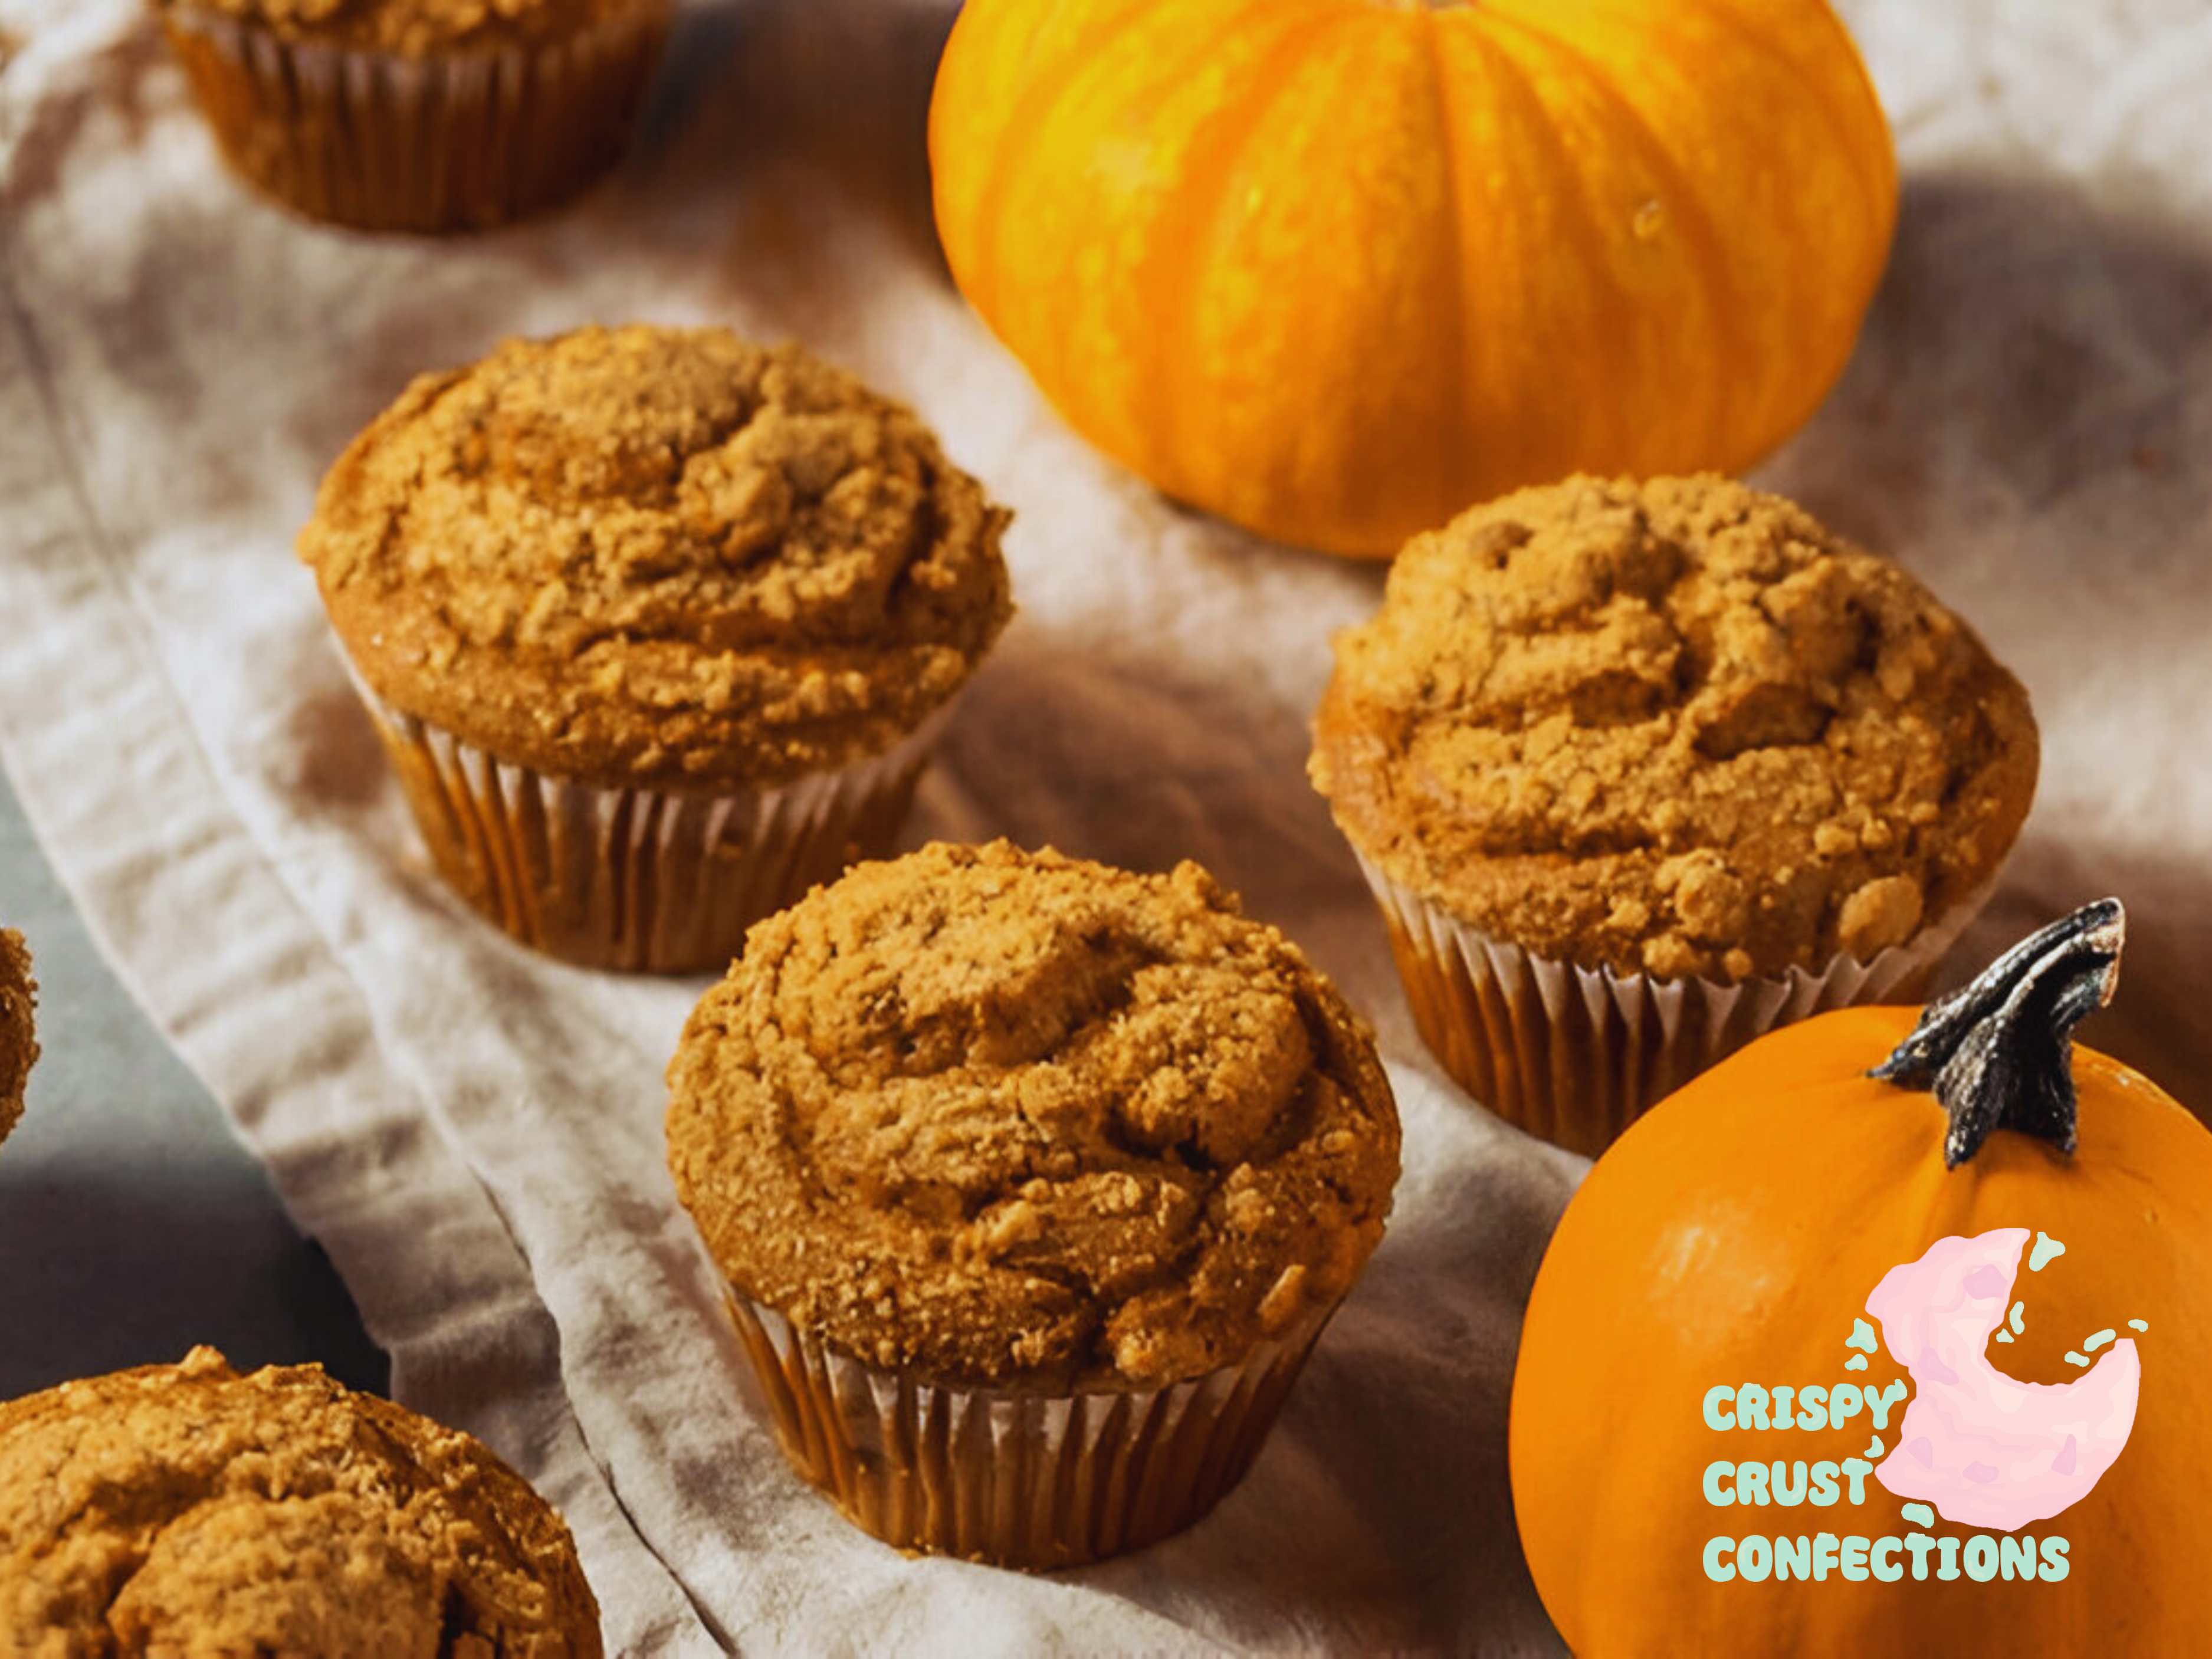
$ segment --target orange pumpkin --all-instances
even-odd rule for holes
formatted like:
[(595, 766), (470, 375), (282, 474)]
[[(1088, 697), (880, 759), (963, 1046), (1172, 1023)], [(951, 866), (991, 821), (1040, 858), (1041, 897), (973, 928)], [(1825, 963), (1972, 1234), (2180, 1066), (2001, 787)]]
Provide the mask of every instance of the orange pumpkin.
[(943, 58), (930, 123), (939, 234), (958, 285), (1079, 432), (1167, 492), (1272, 537), (1344, 554), (1383, 555), (1473, 501), (1580, 471), (1650, 474), (1747, 468), (1808, 417), (1843, 367), (1885, 260), (1897, 209), (1894, 160), (1884, 118), (1848, 35), (1821, 0), (968, 0)]
[[(1510, 1459), (1517, 1520), (1534, 1582), (1561, 1632), (1584, 1659), (1653, 1652), (1831, 1654), (2212, 1653), (2212, 1605), (2201, 1565), (2212, 1516), (2212, 1136), (2160, 1089), (2111, 1058), (2069, 1047), (2069, 1025), (2110, 993), (2119, 945), (2119, 908), (2109, 900), (2040, 933), (1922, 1022), (1900, 1009), (1852, 1009), (1784, 1029), (1702, 1076), (1640, 1121), (1599, 1161), (1568, 1209), (1540, 1269), (1524, 1329), (1512, 1398)], [(1909, 1489), (1988, 1420), (1952, 1397), (1992, 1370), (2043, 1387), (2025, 1391), (1999, 1377), (2015, 1443), (2094, 1395), (2107, 1404), (2086, 1418), (2124, 1443), (2084, 1494), (2027, 1523), (1959, 1519), (1948, 1505), (1908, 1517), (1892, 1475)], [(1963, 1239), (2014, 1227), (2042, 1234), (2008, 1285), (1989, 1267), (1907, 1317), (1893, 1290)], [(1781, 1578), (1778, 1540), (1817, 1540), (1898, 1539), (1886, 1558), (1901, 1577), (1844, 1577), (1838, 1552), (1822, 1579)], [(1864, 1502), (1819, 1506), (1796, 1467), (1860, 1458)], [(1948, 1490), (2004, 1498), (2035, 1476), (2018, 1448), (2002, 1468), (1966, 1462)], [(1903, 1395), (1878, 1431), (1870, 1408), (1808, 1430), (1840, 1384)], [(2079, 1476), (2074, 1433), (2044, 1428), (2039, 1467)], [(1943, 1318), (1985, 1346), (1942, 1358), (1925, 1335)], [(2131, 1431), (2119, 1411), (2126, 1362), (2136, 1370)], [(1916, 1532), (1929, 1539), (1924, 1580), (1905, 1547)], [(1943, 1578), (1943, 1539), (1954, 1540), (1954, 1577)]]

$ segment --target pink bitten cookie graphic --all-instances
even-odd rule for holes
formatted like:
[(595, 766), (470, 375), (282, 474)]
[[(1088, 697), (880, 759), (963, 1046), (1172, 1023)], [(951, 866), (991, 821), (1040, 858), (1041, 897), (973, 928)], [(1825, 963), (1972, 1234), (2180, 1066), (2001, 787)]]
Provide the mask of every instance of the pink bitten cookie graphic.
[(1937, 1240), (1917, 1261), (1892, 1269), (1867, 1300), (1889, 1352), (1911, 1376), (1915, 1391), (1904, 1415), (1899, 1442), (1874, 1470), (1876, 1480), (1899, 1498), (1928, 1502), (1948, 1522), (2008, 1531), (2058, 1515), (2085, 1497), (2124, 1449), (2134, 1423), (2141, 1385), (2141, 1361), (2133, 1339), (2120, 1338), (2081, 1378), (2064, 1384), (2024, 1383), (1991, 1365), (1986, 1346), (2004, 1325), (2029, 1229), (2014, 1227)]

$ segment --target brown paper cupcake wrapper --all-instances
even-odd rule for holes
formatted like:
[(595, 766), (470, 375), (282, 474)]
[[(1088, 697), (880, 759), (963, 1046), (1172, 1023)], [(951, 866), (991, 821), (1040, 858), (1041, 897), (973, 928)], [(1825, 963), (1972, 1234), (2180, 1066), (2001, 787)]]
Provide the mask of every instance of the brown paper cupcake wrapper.
[(808, 775), (780, 785), (717, 794), (594, 787), (502, 761), (446, 731), (391, 707), (356, 680), (439, 871), (480, 913), (522, 943), (584, 966), (657, 973), (721, 972), (741, 950), (745, 929), (862, 858), (889, 853), (950, 704), (891, 749), (834, 771)]
[(871, 1366), (830, 1350), (773, 1309), (732, 1297), (730, 1312), (766, 1394), (783, 1449), (794, 1467), (863, 1529), (894, 1547), (1032, 1570), (1071, 1566), (1137, 1549), (1188, 1528), (1206, 1515), (1248, 1471), (1334, 1306), (1316, 1311), (1239, 1364), (1158, 1389), (1052, 1395), (947, 1388)]
[(1359, 862), (1383, 914), (1419, 1033), (1449, 1074), (1484, 1105), (1529, 1133), (1595, 1158), (1644, 1111), (1693, 1077), (1767, 1031), (1808, 1016), (1849, 1006), (1918, 1000), (1945, 953), (1994, 890), (1995, 878), (1911, 939), (1865, 961), (1841, 953), (1817, 973), (1794, 967), (1785, 974), (1726, 983), (1698, 977), (1662, 979), (1547, 959), (1468, 925), (1389, 877), (1361, 854)]
[(319, 220), (368, 230), (432, 232), (495, 226), (550, 206), (574, 194), (611, 167), (628, 145), (667, 33), (673, 6), (653, 3), (550, 41), (458, 49), (422, 57), (286, 38), (268, 26), (190, 6), (164, 9), (164, 25), (227, 160), (248, 180), (292, 209)]

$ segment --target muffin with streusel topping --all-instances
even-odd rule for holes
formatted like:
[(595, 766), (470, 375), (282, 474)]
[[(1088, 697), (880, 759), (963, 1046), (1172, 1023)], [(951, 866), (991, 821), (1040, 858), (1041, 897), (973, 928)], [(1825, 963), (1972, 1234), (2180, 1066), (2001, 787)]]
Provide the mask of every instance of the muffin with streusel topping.
[(1504, 497), (1413, 541), (1398, 557), (1378, 616), (1337, 639), (1335, 670), (1319, 710), (1310, 770), (1382, 904), (1419, 1030), (1449, 1072), (1500, 1115), (1575, 1150), (1595, 1153), (1657, 1097), (1767, 1028), (1833, 1006), (1914, 997), (1990, 887), (2027, 812), (2038, 770), (2038, 738), (2026, 694), (1967, 627), (1898, 565), (1844, 542), (1791, 502), (1711, 477), (1626, 483), (1581, 478)]
[(386, 1401), (349, 1391), (313, 1365), (236, 1374), (213, 1349), (198, 1348), (178, 1365), (154, 1365), (68, 1383), (0, 1405), (0, 1650), (11, 1654), (316, 1655), (325, 1659), (378, 1659), (398, 1655), (513, 1656), (514, 1659), (599, 1659), (597, 1606), (562, 1517), (478, 1442)]
[(897, 861), (865, 865), (751, 931), (742, 959), (695, 1010), (670, 1068), (669, 1154), (677, 1188), (731, 1289), (732, 1309), (793, 1462), (865, 1528), (898, 1546), (1035, 1568), (1064, 1565), (1137, 1547), (1196, 1522), (1242, 1476), (1307, 1352), (1381, 1237), (1400, 1164), (1396, 1110), (1369, 1034), (1336, 992), (1277, 931), (1254, 922), (1196, 866), (1141, 876), (1001, 842), (975, 849), (937, 844)]
[(39, 1053), (34, 1034), (36, 988), (29, 953), (21, 933), (0, 927), (0, 1141), (4, 1141), (21, 1117), (28, 1076)]
[(245, 179), (284, 205), (315, 219), (366, 230), (436, 232), (488, 228), (553, 206), (601, 175), (624, 151), (642, 107), (673, 15), (673, 0), (153, 0), (226, 159)]
[(911, 412), (795, 348), (760, 349), (723, 330), (630, 327), (507, 343), (474, 367), (422, 377), (354, 442), (327, 477), (300, 543), (439, 866), (471, 902), (523, 941), (586, 964), (665, 971), (724, 968), (751, 922), (893, 839), (936, 731), (1011, 611), (1000, 538), (1006, 519)]

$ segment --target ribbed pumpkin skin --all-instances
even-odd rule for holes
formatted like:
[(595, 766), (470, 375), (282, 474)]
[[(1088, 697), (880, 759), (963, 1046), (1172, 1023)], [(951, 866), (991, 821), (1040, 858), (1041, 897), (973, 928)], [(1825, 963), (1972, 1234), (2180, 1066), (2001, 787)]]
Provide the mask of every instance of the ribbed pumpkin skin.
[(1480, 499), (1579, 470), (1646, 474), (1747, 467), (1805, 421), (1842, 369), (1885, 260), (1896, 214), (1896, 173), (1887, 125), (1850, 40), (1822, 0), (1486, 0), (1452, 5), (1387, 0), (968, 0), (940, 67), (930, 124), (939, 231), (959, 287), (1078, 431), (1170, 494), (1285, 542), (1377, 556)]
[[(2070, 1158), (2041, 1140), (2002, 1129), (1957, 1170), (1942, 1164), (1943, 1110), (1934, 1098), (1863, 1077), (1911, 1029), (1918, 1010), (1875, 1007), (1836, 1012), (1784, 1029), (1708, 1072), (1639, 1120), (1595, 1167), (1563, 1217), (1535, 1280), (1517, 1360), (1509, 1439), (1516, 1518), (1534, 1579), (1556, 1625), (1582, 1659), (1656, 1653), (1824, 1656), (2212, 1653), (2212, 1605), (2203, 1561), (2212, 1525), (2212, 1136), (2162, 1091), (2113, 1059), (2076, 1048), (2080, 1146)], [(1885, 1351), (1861, 1374), (1844, 1370), (1853, 1321), (1883, 1275), (1942, 1237), (2016, 1226), (2046, 1231), (2068, 1249), (2039, 1273), (2022, 1262), (2012, 1294), (2026, 1304), (2025, 1334), (1989, 1351), (1998, 1368), (2024, 1381), (2056, 1384), (2082, 1376), (2063, 1356), (2106, 1326), (2136, 1340), (2143, 1374), (2129, 1444), (2081, 1502), (2020, 1534), (2069, 1540), (2070, 1576), (2057, 1583), (1941, 1581), (1863, 1582), (1711, 1583), (1701, 1569), (1704, 1540), (1717, 1535), (1907, 1534), (1900, 1502), (1868, 1476), (1864, 1506), (1711, 1506), (1700, 1489), (1708, 1462), (1838, 1460), (1866, 1451), (1873, 1431), (1863, 1413), (1842, 1431), (1715, 1431), (1702, 1420), (1704, 1391), (1719, 1383), (1884, 1385), (1904, 1373)], [(1938, 1521), (1934, 1535), (1966, 1538), (1978, 1530)], [(1899, 1405), (1883, 1439), (1898, 1444)]]

